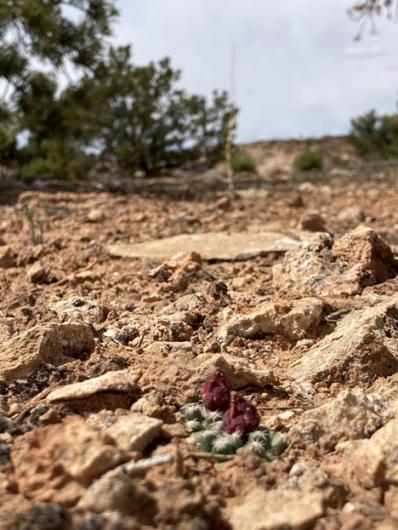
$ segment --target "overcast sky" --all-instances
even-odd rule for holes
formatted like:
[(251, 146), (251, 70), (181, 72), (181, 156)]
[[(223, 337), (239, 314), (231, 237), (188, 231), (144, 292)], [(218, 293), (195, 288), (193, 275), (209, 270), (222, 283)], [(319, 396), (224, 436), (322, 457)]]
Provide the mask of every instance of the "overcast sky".
[(378, 35), (367, 33), (360, 43), (353, 42), (357, 26), (345, 15), (350, 0), (118, 0), (121, 15), (116, 31), (117, 43), (132, 43), (135, 62), (142, 63), (170, 55), (174, 66), (183, 70), (182, 85), (191, 92), (209, 94), (214, 89), (230, 89), (231, 50), (235, 50), (236, 101), (240, 108), (239, 125), (239, 141), (345, 133), (348, 129), (350, 118), (373, 108), (381, 112), (393, 112), (398, 98), (398, 23), (384, 20), (377, 20)]

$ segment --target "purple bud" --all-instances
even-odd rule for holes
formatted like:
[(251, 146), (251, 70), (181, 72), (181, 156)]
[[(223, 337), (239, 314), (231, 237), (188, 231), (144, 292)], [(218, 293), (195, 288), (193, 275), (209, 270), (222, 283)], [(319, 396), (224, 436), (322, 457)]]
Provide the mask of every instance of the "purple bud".
[(250, 402), (240, 395), (238, 394), (233, 396), (230, 406), (223, 416), (223, 430), (229, 434), (231, 434), (238, 431), (243, 437), (257, 428), (260, 422), (260, 418), (256, 409)]
[(203, 400), (206, 408), (211, 411), (216, 411), (218, 410), (225, 411), (228, 407), (230, 403), (230, 396), (231, 386), (229, 381), (225, 375), (220, 371), (217, 371), (209, 376), (205, 382), (202, 391)]

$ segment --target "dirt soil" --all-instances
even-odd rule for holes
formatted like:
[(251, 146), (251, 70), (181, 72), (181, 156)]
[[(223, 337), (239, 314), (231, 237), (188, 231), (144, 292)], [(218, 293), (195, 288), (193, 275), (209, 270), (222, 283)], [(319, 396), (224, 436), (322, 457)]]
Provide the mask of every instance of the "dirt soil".
[[(197, 255), (179, 256), (166, 263), (111, 258), (105, 247), (118, 242), (139, 242), (188, 233), (277, 231), (304, 242), (318, 231), (337, 241), (361, 224), (371, 228), (385, 241), (395, 256), (398, 246), (398, 172), (391, 170), (371, 178), (329, 176), (315, 182), (279, 182), (277, 186), (245, 187), (232, 202), (220, 191), (190, 190), (190, 198), (159, 192), (125, 194), (102, 192), (32, 191), (1, 193), (0, 217), (0, 528), (9, 529), (205, 529), (256, 529), (313, 528), (318, 530), (398, 528), (398, 480), (384, 471), (398, 469), (398, 457), (384, 445), (369, 461), (378, 469), (365, 481), (355, 459), (356, 443), (373, 443), (368, 452), (374, 451), (373, 436), (395, 419), (388, 396), (383, 398), (383, 388), (394, 390), (396, 369), (371, 370), (355, 366), (354, 377), (330, 375), (308, 380), (293, 375), (302, 358), (337, 328), (347, 314), (388, 302), (398, 290), (398, 278), (391, 263), (385, 276), (376, 274), (372, 280), (348, 291), (330, 288), (313, 292), (281, 288), (273, 283), (273, 266), (284, 264), (284, 254), (274, 253), (241, 262), (202, 262)], [(238, 390), (256, 406), (263, 424), (283, 434), (289, 447), (273, 462), (241, 453), (225, 459), (199, 453), (181, 422), (180, 409), (186, 403), (199, 401), (206, 369), (220, 355), (232, 362), (237, 359), (250, 375)], [(249, 314), (268, 304), (289, 309), (309, 296), (321, 302), (320, 315), (294, 333), (280, 322), (271, 330), (250, 334), (239, 332), (223, 341), (219, 330), (232, 319)], [(148, 442), (127, 446), (115, 423), (132, 412), (155, 421)], [(71, 390), (72, 397), (51, 398), (52, 392), (72, 383), (80, 383), (113, 372), (120, 372), (120, 380), (100, 380), (96, 391)], [(139, 462), (152, 456), (161, 462), (134, 473), (119, 473), (121, 463)], [(355, 411), (334, 417), (340, 403)], [(358, 397), (354, 404), (344, 401), (347, 392)], [(331, 403), (314, 420), (308, 415)], [(270, 503), (263, 518), (258, 503)], [(357, 417), (363, 418), (367, 428), (354, 426)], [(275, 512), (292, 511), (279, 521)], [(372, 412), (363, 409), (369, 401)]]

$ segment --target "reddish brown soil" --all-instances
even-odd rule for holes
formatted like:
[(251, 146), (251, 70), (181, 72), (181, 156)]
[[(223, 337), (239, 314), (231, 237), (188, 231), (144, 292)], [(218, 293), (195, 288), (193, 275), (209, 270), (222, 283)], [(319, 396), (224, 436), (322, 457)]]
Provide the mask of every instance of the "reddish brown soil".
[[(99, 338), (93, 354), (55, 367), (44, 366), (27, 378), (8, 385), (0, 384), (1, 414), (12, 419), (14, 430), (0, 434), (0, 440), (13, 449), (20, 436), (42, 426), (32, 413), (37, 402), (33, 399), (47, 388), (95, 377), (108, 371), (131, 367), (141, 371), (140, 394), (156, 389), (162, 396), (158, 414), (168, 425), (178, 423), (178, 408), (192, 397), (190, 364), (200, 353), (221, 351), (216, 336), (221, 311), (228, 306), (236, 313), (276, 297), (272, 287), (271, 268), (282, 256), (274, 255), (238, 262), (205, 263), (200, 270), (192, 272), (180, 290), (148, 274), (155, 264), (110, 258), (104, 246), (117, 242), (137, 242), (186, 233), (225, 231), (262, 231), (270, 229), (294, 234), (305, 214), (314, 211), (322, 216), (329, 232), (340, 236), (358, 223), (338, 217), (343, 210), (358, 206), (365, 215), (365, 224), (377, 230), (392, 248), (398, 244), (398, 173), (390, 172), (384, 180), (335, 179), (301, 187), (302, 205), (297, 200), (299, 185), (281, 184), (275, 188), (242, 190), (234, 202), (225, 201), (222, 192), (209, 193), (204, 201), (201, 193), (186, 201), (161, 193), (156, 197), (128, 194), (28, 191), (3, 195), (0, 210), (0, 233), (2, 246), (8, 245), (13, 255), (14, 266), (0, 269), (0, 339), (5, 341), (34, 326), (60, 321), (50, 305), (62, 299), (94, 300), (103, 307), (106, 317), (93, 324)], [(289, 428), (295, 423), (276, 418), (281, 412), (292, 410), (298, 418), (303, 410), (320, 404), (343, 389), (338, 383), (328, 387), (318, 382), (312, 404), (293, 392), (285, 371), (309, 348), (304, 341), (298, 345), (280, 336), (270, 336), (257, 340), (236, 339), (223, 351), (247, 360), (257, 369), (273, 367), (279, 383), (265, 388), (246, 388), (241, 391), (258, 407), (263, 422), (285, 433), (290, 446), (278, 460), (268, 463), (239, 456), (225, 463), (193, 456), (191, 447), (181, 438), (164, 436), (149, 447), (144, 455), (178, 453), (183, 461), (155, 468), (139, 479), (152, 491), (158, 491), (158, 500), (163, 506), (156, 520), (146, 513), (113, 528), (228, 528), (228, 510), (256, 485), (271, 490), (288, 482), (292, 466), (299, 459), (321, 468), (327, 477), (319, 487), (327, 492), (325, 514), (312, 527), (318, 529), (373, 529), (383, 521), (395, 521), (384, 504), (381, 489), (365, 490), (339, 468), (340, 458), (333, 453), (320, 456), (317, 446), (289, 438)], [(19, 491), (10, 459), (1, 457), (0, 462), (0, 513), (4, 514), (4, 528), (51, 528), (40, 524), (32, 511), (35, 501), (26, 499)], [(164, 308), (184, 295), (201, 292), (207, 298), (198, 320), (184, 340), (191, 342), (190, 351), (166, 343), (181, 341), (181, 330), (168, 329), (157, 320)], [(90, 404), (56, 405), (51, 423), (56, 424), (73, 412), (85, 417), (92, 412), (129, 408), (135, 398), (108, 397)], [(138, 336), (125, 345), (102, 335), (109, 328), (116, 329), (137, 321)], [(44, 219), (43, 243), (32, 244), (27, 220), (23, 213), (23, 206), (31, 208), (36, 219)], [(338, 310), (363, 306), (361, 296), (348, 298), (326, 298), (326, 315)], [(316, 341), (333, 329), (334, 324), (325, 318), (317, 328), (308, 332), (306, 339)], [(397, 292), (398, 278), (367, 289), (379, 295)], [(28, 279), (27, 270), (39, 261), (47, 272), (36, 284)], [(363, 504), (362, 512), (343, 511), (342, 506), (357, 500)], [(225, 283), (229, 292), (218, 295), (217, 282)], [(70, 507), (61, 507), (66, 517), (75, 517)], [(95, 222), (89, 220), (93, 210), (101, 210)], [(68, 523), (57, 522), (52, 528), (69, 528)], [(146, 322), (151, 329), (144, 332)], [(83, 524), (79, 518), (73, 525)]]

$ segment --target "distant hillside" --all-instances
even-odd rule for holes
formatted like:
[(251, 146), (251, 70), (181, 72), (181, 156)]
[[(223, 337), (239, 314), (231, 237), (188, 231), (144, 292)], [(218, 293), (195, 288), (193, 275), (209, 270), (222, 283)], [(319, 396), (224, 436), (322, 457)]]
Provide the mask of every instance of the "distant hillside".
[(328, 136), (318, 139), (300, 139), (282, 140), (260, 141), (241, 146), (252, 156), (256, 163), (257, 167), (257, 171), (260, 176), (269, 177), (276, 176), (282, 174), (290, 174), (293, 170), (293, 162), (296, 156), (308, 149), (316, 149), (323, 153), (325, 170), (337, 167), (344, 169), (354, 168), (360, 162), (352, 147), (348, 143), (346, 136)]

